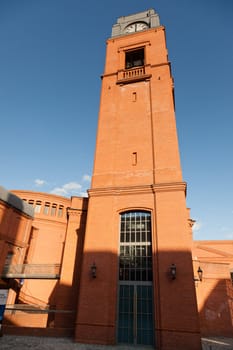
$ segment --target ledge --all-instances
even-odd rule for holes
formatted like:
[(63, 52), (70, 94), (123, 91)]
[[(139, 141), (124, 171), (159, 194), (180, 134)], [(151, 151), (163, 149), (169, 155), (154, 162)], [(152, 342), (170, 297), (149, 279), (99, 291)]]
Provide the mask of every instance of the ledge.
[(101, 196), (106, 196), (127, 195), (129, 194), (148, 193), (169, 192), (172, 191), (186, 191), (186, 186), (187, 186), (186, 182), (175, 182), (173, 183), (165, 183), (146, 185), (133, 186), (119, 187), (98, 188), (94, 188), (89, 190), (88, 191), (90, 197)]

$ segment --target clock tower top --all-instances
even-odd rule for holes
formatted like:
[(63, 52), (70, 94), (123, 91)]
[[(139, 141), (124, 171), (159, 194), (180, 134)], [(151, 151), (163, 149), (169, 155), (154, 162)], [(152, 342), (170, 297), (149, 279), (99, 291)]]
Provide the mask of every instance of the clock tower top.
[(145, 11), (138, 13), (126, 16), (119, 17), (117, 20), (117, 23), (113, 25), (112, 30), (112, 37), (114, 37), (133, 33), (151, 28), (160, 26), (159, 16), (158, 15), (153, 8)]

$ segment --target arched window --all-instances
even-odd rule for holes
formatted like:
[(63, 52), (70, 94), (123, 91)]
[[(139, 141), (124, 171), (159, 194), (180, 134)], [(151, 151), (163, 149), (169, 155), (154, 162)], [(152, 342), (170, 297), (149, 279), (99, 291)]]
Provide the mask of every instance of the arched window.
[(152, 257), (151, 234), (151, 216), (150, 212), (142, 211), (132, 211), (121, 214), (120, 225), (120, 257), (119, 276), (119, 280), (140, 281), (152, 281)]
[(119, 268), (119, 283), (118, 306), (118, 343), (125, 343), (139, 345), (153, 345), (154, 341), (153, 323), (154, 321), (153, 304), (152, 269), (152, 253), (151, 230), (151, 213), (147, 211), (136, 211), (123, 212), (120, 216), (120, 245)]

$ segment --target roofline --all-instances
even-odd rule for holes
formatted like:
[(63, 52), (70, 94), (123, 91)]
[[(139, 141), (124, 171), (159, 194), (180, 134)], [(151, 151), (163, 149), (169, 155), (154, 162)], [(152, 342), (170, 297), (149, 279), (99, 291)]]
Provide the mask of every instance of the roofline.
[(14, 208), (29, 216), (33, 218), (34, 216), (34, 210), (32, 206), (11, 192), (0, 186), (0, 201), (2, 201)]

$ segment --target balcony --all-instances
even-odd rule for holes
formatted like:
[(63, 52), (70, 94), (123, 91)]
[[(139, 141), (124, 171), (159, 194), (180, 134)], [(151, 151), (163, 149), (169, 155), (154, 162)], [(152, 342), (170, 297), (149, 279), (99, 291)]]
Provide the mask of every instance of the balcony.
[(29, 279), (59, 279), (60, 277), (60, 269), (61, 265), (59, 264), (20, 264), (18, 265), (5, 265), (5, 266), (1, 274), (0, 273), (0, 278), (8, 278)]
[(138, 81), (145, 80), (149, 79), (151, 76), (152, 75), (148, 73), (149, 67), (147, 66), (141, 66), (135, 68), (118, 71), (117, 82), (117, 84), (125, 84)]

